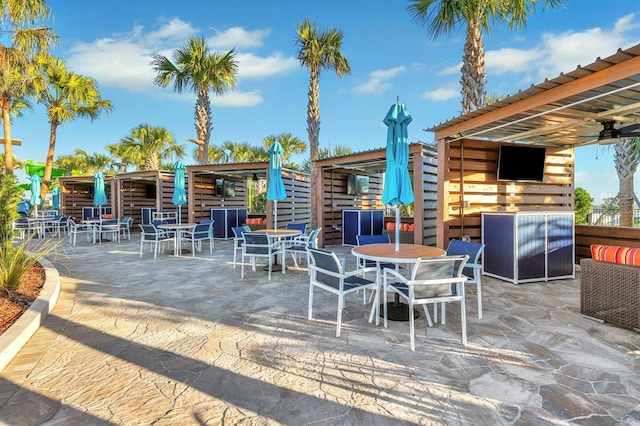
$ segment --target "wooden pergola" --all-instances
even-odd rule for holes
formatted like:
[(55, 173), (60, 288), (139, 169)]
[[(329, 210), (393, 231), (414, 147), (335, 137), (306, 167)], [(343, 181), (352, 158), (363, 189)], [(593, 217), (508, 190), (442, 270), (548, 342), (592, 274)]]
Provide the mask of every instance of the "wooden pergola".
[[(508, 212), (539, 210), (574, 211), (574, 150), (578, 147), (597, 143), (605, 121), (613, 121), (616, 129), (635, 123), (640, 123), (640, 44), (603, 58), (598, 58), (592, 63), (563, 74), (479, 109), (426, 129), (435, 134), (438, 145), (438, 215), (437, 246), (446, 246), (449, 239), (465, 235), (480, 238), (480, 213), (484, 211), (504, 211)], [(526, 144), (547, 147), (544, 183), (512, 183), (498, 181), (496, 177), (498, 149), (501, 144)]]

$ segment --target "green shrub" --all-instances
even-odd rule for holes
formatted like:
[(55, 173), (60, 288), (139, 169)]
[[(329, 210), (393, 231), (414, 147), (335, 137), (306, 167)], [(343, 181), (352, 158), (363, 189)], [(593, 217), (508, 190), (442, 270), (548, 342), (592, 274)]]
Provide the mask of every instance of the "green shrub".
[(0, 243), (7, 241), (11, 242), (14, 236), (12, 224), (18, 217), (17, 207), (19, 202), (19, 195), (20, 191), (16, 186), (17, 180), (13, 175), (5, 174), (0, 176)]

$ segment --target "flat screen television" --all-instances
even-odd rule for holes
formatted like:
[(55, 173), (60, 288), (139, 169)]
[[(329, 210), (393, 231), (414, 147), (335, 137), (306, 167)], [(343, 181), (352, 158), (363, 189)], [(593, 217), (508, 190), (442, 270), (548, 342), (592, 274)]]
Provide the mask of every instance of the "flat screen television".
[(364, 195), (369, 193), (369, 176), (363, 175), (357, 175), (353, 174), (347, 176), (347, 195)]
[(216, 197), (224, 197), (224, 180), (222, 179), (216, 179), (215, 182), (215, 193)]
[(542, 182), (544, 177), (544, 167), (546, 151), (545, 147), (502, 145), (499, 149), (497, 180), (502, 181), (527, 181)]
[(216, 179), (215, 184), (215, 196), (222, 198), (228, 198), (235, 197), (235, 182), (230, 180)]
[(154, 184), (146, 184), (145, 191), (145, 198), (148, 199), (156, 199), (156, 185)]
[(223, 193), (225, 198), (235, 197), (235, 183), (234, 181), (224, 180), (224, 189)]

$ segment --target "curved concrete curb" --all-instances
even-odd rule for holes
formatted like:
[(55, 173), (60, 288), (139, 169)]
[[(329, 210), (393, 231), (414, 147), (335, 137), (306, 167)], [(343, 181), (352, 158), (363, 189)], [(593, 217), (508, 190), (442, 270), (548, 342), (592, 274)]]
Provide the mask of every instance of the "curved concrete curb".
[(47, 317), (57, 302), (60, 291), (60, 279), (59, 274), (51, 262), (43, 258), (38, 261), (45, 269), (45, 283), (39, 295), (29, 308), (21, 315), (19, 319), (6, 330), (0, 337), (0, 372), (9, 363), (34, 334)]

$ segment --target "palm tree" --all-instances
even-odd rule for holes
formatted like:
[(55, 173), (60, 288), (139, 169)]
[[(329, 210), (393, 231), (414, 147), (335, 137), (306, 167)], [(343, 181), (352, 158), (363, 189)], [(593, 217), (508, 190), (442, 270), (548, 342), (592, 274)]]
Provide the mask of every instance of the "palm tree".
[(47, 193), (53, 169), (53, 164), (57, 134), (57, 128), (68, 122), (82, 117), (94, 120), (104, 111), (108, 113), (113, 109), (111, 101), (101, 98), (97, 88), (97, 82), (93, 79), (69, 71), (64, 61), (58, 58), (49, 57), (42, 64), (41, 74), (43, 86), (38, 91), (37, 100), (45, 106), (50, 125), (50, 134), (49, 145), (42, 185), (42, 198)]
[(269, 161), (269, 153), (263, 148), (250, 145), (248, 142), (238, 143), (230, 141), (226, 141), (221, 145), (221, 149), (227, 152), (227, 157), (231, 163), (243, 163), (265, 161)]
[[(225, 164), (229, 162), (228, 154), (222, 149), (216, 145), (208, 145), (208, 162), (211, 164)], [(194, 160), (198, 161), (200, 158), (200, 152), (199, 147), (196, 147), (193, 153)]]
[(5, 172), (12, 175), (14, 170), (11, 131), (11, 112), (14, 99), (23, 97), (33, 92), (32, 78), (34, 74), (34, 63), (40, 55), (47, 54), (52, 44), (57, 42), (57, 38), (51, 28), (38, 25), (49, 17), (49, 9), (44, 0), (5, 0), (0, 3), (0, 34), (11, 34), (11, 45), (7, 46), (0, 44), (0, 105), (3, 123)]
[(184, 146), (176, 144), (173, 134), (164, 127), (160, 126), (155, 127), (148, 124), (142, 124), (132, 130), (128, 136), (121, 139), (121, 143), (124, 147), (123, 152), (126, 157), (133, 160), (137, 170), (159, 170), (161, 160), (166, 159), (175, 160), (180, 159), (185, 157), (185, 151)]
[(81, 149), (76, 149), (72, 155), (68, 155), (58, 156), (54, 164), (55, 167), (70, 171), (72, 176), (85, 175), (92, 175), (99, 171), (108, 171), (113, 162), (112, 158), (103, 154), (97, 153), (90, 154)]
[(295, 154), (299, 154), (305, 152), (307, 148), (307, 144), (303, 141), (289, 133), (282, 133), (278, 135), (272, 135), (265, 137), (263, 141), (264, 147), (268, 150), (271, 145), (277, 140), (279, 141), (283, 149), (283, 153), (281, 156), (282, 163), (287, 165), (291, 164), (290, 155)]
[[(538, 0), (410, 0), (409, 10), (416, 21), (422, 25), (427, 25), (428, 35), (434, 40), (442, 35), (450, 36), (455, 29), (466, 24), (466, 40), (461, 71), (462, 112), (466, 113), (484, 106), (486, 75), (484, 69), (484, 46), (482, 32), (490, 33), (492, 22), (507, 23), (510, 30), (517, 30), (525, 28), (528, 16), (535, 10)], [(563, 4), (564, 0), (543, 0), (544, 8), (555, 8)]]
[(618, 200), (620, 217), (619, 224), (621, 226), (634, 227), (634, 184), (633, 180), (640, 158), (640, 138), (621, 138), (615, 145), (614, 161), (619, 181), (619, 189)]
[(184, 86), (190, 86), (195, 92), (197, 97), (195, 109), (195, 125), (197, 138), (188, 140), (198, 145), (200, 164), (208, 164), (208, 147), (212, 128), (211, 109), (209, 91), (213, 90), (214, 94), (221, 95), (232, 89), (235, 83), (235, 76), (238, 71), (238, 66), (233, 49), (223, 54), (210, 52), (203, 37), (191, 37), (185, 46), (174, 50), (172, 56), (173, 62), (162, 55), (156, 55), (151, 63), (157, 75), (154, 80), (155, 84), (161, 87), (165, 87), (172, 82), (176, 92), (181, 93)]
[[(311, 165), (310, 182), (312, 194), (315, 194), (318, 183), (318, 171), (313, 161), (318, 160), (320, 122), (319, 87), (320, 74), (322, 70), (334, 71), (338, 77), (350, 74), (351, 70), (349, 63), (340, 50), (342, 46), (343, 34), (341, 30), (334, 28), (330, 28), (324, 32), (318, 31), (316, 22), (311, 22), (307, 17), (297, 28), (297, 34), (295, 42), (298, 48), (296, 57), (300, 62), (310, 73), (308, 93), (307, 122), (307, 128), (310, 147), (310, 155)], [(315, 229), (318, 225), (317, 208), (319, 200), (315, 197), (311, 197), (311, 227)]]
[[(351, 154), (351, 148), (341, 145), (336, 145), (331, 151), (327, 148), (320, 148), (318, 155), (318, 159), (323, 159), (333, 157), (343, 156)], [(309, 174), (311, 170), (311, 162), (308, 160), (304, 160), (300, 166), (299, 169)]]
[(105, 147), (106, 151), (114, 158), (113, 166), (118, 169), (118, 173), (126, 173), (128, 166), (133, 165), (136, 161), (129, 152), (126, 146), (120, 143), (115, 143), (113, 144), (107, 144)]

